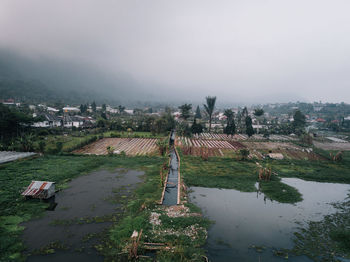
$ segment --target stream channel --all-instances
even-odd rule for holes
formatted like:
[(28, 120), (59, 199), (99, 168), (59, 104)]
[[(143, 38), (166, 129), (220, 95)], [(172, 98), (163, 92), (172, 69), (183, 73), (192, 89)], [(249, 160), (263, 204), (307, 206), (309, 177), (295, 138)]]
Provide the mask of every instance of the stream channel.
[(178, 196), (178, 184), (179, 170), (178, 172), (179, 163), (177, 155), (174, 148), (175, 135), (176, 135), (174, 130), (173, 130), (170, 136), (169, 143), (169, 150), (170, 164), (168, 176), (162, 204), (168, 206), (176, 205), (177, 204)]
[[(45, 215), (41, 218), (32, 220), (22, 224), (25, 228), (23, 235), (24, 242), (27, 247), (29, 253), (35, 253), (28, 257), (27, 261), (49, 261), (53, 262), (58, 261), (74, 261), (78, 262), (103, 261), (103, 257), (97, 252), (93, 246), (100, 243), (99, 235), (108, 229), (112, 224), (116, 222), (123, 213), (124, 207), (123, 203), (127, 202), (129, 197), (137, 186), (141, 179), (143, 172), (131, 170), (117, 169), (112, 172), (105, 170), (96, 171), (86, 175), (81, 176), (71, 181), (68, 188), (56, 194), (55, 199), (57, 205), (54, 211), (46, 211)], [(50, 252), (37, 252), (44, 249)], [(50, 249), (55, 251), (51, 255)], [(50, 253), (46, 255), (40, 253)]]
[[(295, 204), (284, 204), (269, 200), (265, 197), (263, 193), (251, 192), (241, 192), (236, 190), (198, 187), (191, 187), (190, 201), (200, 207), (203, 211), (204, 215), (214, 222), (209, 230), (206, 248), (210, 261), (245, 261), (249, 262), (266, 261), (286, 261), (286, 259), (274, 255), (272, 250), (278, 250), (284, 248), (289, 249), (293, 248), (293, 234), (300, 226), (306, 226), (307, 220), (320, 221), (326, 215), (337, 211), (330, 203), (344, 201), (350, 189), (350, 185), (342, 184), (312, 182), (294, 178), (283, 178), (283, 182), (298, 189), (302, 195), (304, 200)], [(293, 257), (289, 255), (289, 261), (298, 262), (312, 261), (305, 256)], [(263, 247), (261, 252), (257, 252), (253, 245), (257, 247)]]

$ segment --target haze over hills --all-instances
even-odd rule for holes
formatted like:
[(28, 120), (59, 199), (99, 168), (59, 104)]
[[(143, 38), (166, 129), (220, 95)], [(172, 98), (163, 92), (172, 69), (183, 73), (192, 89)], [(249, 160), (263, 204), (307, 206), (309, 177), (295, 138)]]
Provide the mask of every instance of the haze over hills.
[(79, 63), (74, 63), (55, 59), (51, 59), (43, 56), (32, 58), (22, 55), (16, 54), (15, 52), (6, 50), (0, 50), (0, 99), (17, 98), (15, 99), (40, 102), (46, 101), (50, 102), (81, 103), (89, 101), (116, 103), (123, 101), (136, 101), (140, 98), (142, 94), (139, 89), (136, 93), (138, 83), (128, 76), (111, 76), (100, 71), (92, 66)]
[[(141, 105), (146, 104), (174, 104), (182, 102), (190, 102), (201, 103), (206, 93), (198, 93), (197, 97), (192, 95), (193, 90), (188, 90), (190, 95), (186, 95), (186, 91), (181, 93), (174, 87), (165, 87), (158, 84), (154, 84), (138, 81), (127, 74), (113, 75), (102, 72), (97, 68), (92, 65), (86, 65), (81, 63), (61, 60), (43, 56), (31, 57), (3, 48), (0, 52), (0, 99), (16, 98), (17, 100), (39, 102), (59, 102), (68, 104), (73, 103), (77, 104), (95, 101), (99, 103)], [(243, 101), (238, 99), (229, 100), (223, 95), (219, 101), (219, 105), (229, 104), (242, 105), (261, 101), (259, 98), (266, 101), (266, 97), (258, 94), (254, 99), (247, 97)], [(291, 100), (295, 101), (304, 99), (294, 94), (277, 93), (269, 94), (269, 98), (271, 102), (278, 101), (286, 102)]]
[[(53, 1), (30, 1), (2, 0), (0, 6), (0, 25), (1, 75), (7, 74), (5, 81), (18, 96), (39, 94), (44, 87), (55, 92), (53, 96), (65, 96), (65, 101), (76, 97), (80, 102), (93, 99), (126, 104), (140, 100), (167, 103), (202, 103), (205, 96), (214, 95), (218, 97), (218, 103), (239, 104), (298, 101), (350, 102), (350, 60), (349, 1), (340, 0), (338, 4), (333, 4), (328, 1), (311, 0), (306, 3), (291, 1), (225, 1), (200, 0), (167, 2), (151, 1), (108, 1), (103, 4), (92, 1), (78, 0), (73, 4), (69, 0)], [(19, 80), (23, 83), (14, 85), (13, 81)]]

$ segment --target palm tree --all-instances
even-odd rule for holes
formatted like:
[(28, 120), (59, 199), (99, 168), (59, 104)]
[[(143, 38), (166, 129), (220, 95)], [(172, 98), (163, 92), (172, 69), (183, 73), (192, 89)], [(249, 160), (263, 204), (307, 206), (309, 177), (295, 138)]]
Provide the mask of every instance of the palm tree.
[(212, 97), (208, 96), (206, 98), (206, 104), (204, 104), (204, 107), (206, 111), (209, 116), (209, 134), (211, 130), (212, 115), (214, 111), (216, 100), (216, 96)]

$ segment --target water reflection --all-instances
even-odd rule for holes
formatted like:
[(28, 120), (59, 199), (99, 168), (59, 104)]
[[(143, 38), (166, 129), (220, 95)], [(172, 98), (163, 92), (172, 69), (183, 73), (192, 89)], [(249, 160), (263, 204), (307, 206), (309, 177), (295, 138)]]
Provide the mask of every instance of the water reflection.
[[(194, 191), (190, 195), (191, 201), (198, 205), (210, 219), (215, 221), (215, 224), (210, 228), (207, 246), (209, 258), (213, 261), (260, 261), (279, 261), (284, 260), (273, 255), (273, 249), (292, 248), (293, 244), (292, 239), (293, 233), (297, 227), (304, 224), (309, 220), (321, 220), (324, 215), (335, 212), (334, 207), (328, 203), (345, 200), (350, 187), (349, 185), (341, 184), (311, 182), (293, 178), (288, 178), (281, 180), (285, 183), (298, 189), (303, 196), (303, 201), (296, 204), (282, 204), (265, 198), (264, 194), (255, 192), (251, 193), (241, 192), (234, 190), (196, 187), (190, 188)], [(290, 261), (310, 261), (307, 257), (293, 257)], [(267, 248), (262, 248), (261, 253), (257, 252), (255, 248), (249, 248), (253, 245)]]

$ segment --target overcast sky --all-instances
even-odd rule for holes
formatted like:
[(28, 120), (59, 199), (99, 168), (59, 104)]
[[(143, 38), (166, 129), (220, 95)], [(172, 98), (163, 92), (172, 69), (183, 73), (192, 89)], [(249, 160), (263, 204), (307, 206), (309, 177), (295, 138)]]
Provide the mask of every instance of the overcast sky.
[(183, 0), (170, 1), (162, 0), (129, 0), (119, 1), (59, 0), (55, 1), (39, 0), (0, 0), (0, 47), (12, 49), (33, 59), (43, 56), (88, 64), (111, 75), (126, 75), (136, 80), (139, 88), (146, 92), (154, 92), (170, 99), (181, 98), (186, 101), (203, 99), (205, 95), (217, 95), (218, 100), (249, 103), (287, 101), (309, 101), (350, 102), (350, 0), (231, 0), (227, 1)]

